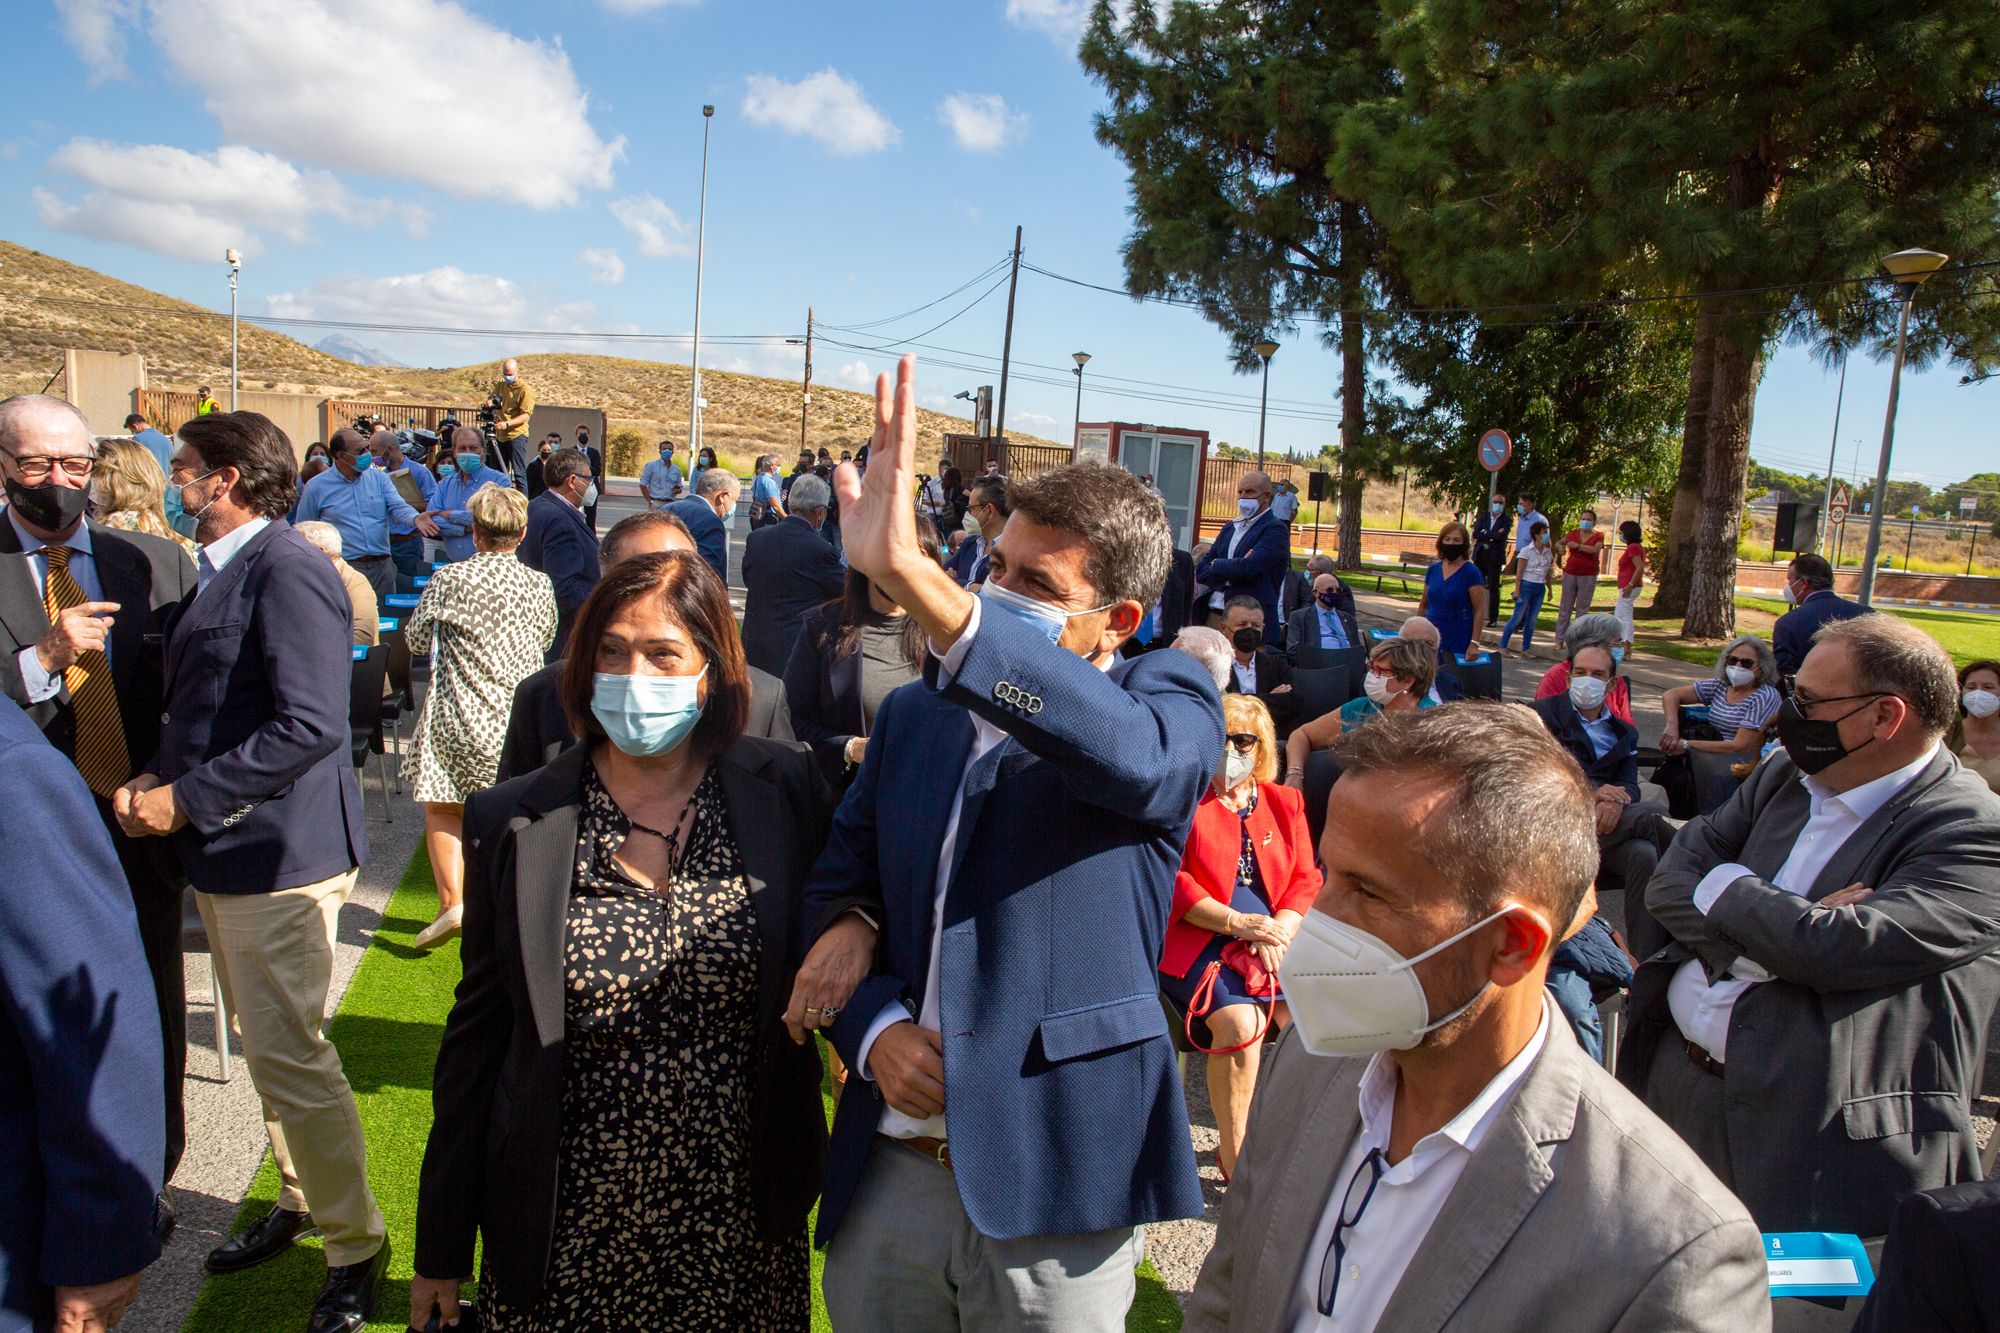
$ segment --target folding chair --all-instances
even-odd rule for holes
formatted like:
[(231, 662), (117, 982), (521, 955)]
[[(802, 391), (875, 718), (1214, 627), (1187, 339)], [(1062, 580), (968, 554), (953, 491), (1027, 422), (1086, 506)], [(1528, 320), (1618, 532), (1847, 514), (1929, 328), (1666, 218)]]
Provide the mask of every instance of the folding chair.
[(379, 644), (372, 647), (354, 646), (350, 696), (350, 756), (358, 778), (365, 788), (365, 763), (371, 750), (377, 758), (378, 776), (385, 822), (393, 822), (388, 775), (381, 725), (389, 648)]
[(1439, 663), (1440, 672), (1453, 675), (1460, 681), (1465, 697), (1498, 701), (1502, 698), (1502, 674), (1499, 661), (1490, 655), (1483, 653), (1468, 661), (1466, 654), (1449, 654)]
[(1289, 678), (1294, 696), (1301, 704), (1297, 725), (1303, 725), (1339, 708), (1351, 697), (1346, 670), (1342, 668), (1296, 668)]

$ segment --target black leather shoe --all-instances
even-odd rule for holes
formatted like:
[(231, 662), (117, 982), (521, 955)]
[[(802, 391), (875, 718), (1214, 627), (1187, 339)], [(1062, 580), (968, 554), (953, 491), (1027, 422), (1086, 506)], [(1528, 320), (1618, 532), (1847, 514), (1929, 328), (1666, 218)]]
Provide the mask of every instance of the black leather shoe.
[(329, 1268), (326, 1281), (315, 1303), (308, 1325), (308, 1333), (358, 1333), (368, 1322), (374, 1312), (379, 1287), (389, 1262), (391, 1248), (386, 1235), (383, 1244), (373, 1257), (358, 1263)]
[(254, 1222), (245, 1230), (210, 1252), (206, 1261), (207, 1271), (218, 1274), (239, 1271), (262, 1263), (281, 1254), (312, 1227), (310, 1214), (274, 1207), (268, 1214)]
[(177, 1227), (177, 1212), (166, 1190), (162, 1189), (156, 1197), (154, 1220), (154, 1232), (162, 1247), (169, 1243)]

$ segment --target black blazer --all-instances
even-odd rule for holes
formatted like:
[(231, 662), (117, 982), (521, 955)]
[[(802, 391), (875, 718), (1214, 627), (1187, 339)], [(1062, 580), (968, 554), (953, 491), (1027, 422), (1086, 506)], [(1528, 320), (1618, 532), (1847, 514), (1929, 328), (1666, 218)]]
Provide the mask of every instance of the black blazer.
[(746, 594), (742, 636), (746, 656), (751, 665), (774, 674), (783, 674), (805, 614), (843, 591), (846, 571), (830, 543), (801, 518), (793, 517), (750, 533), (745, 542), (742, 564)]
[(1606, 709), (1605, 716), (1611, 723), (1617, 739), (1603, 756), (1598, 756), (1574, 704), (1566, 693), (1532, 701), (1529, 706), (1539, 715), (1547, 729), (1579, 765), (1593, 788), (1607, 785), (1622, 788), (1635, 801), (1640, 798), (1637, 770), (1638, 733), (1634, 725), (1618, 718)]
[[(1315, 599), (1293, 611), (1287, 623), (1285, 652), (1289, 661), (1296, 665), (1301, 649), (1305, 647), (1318, 647), (1318, 615), (1320, 609)], [(1345, 633), (1349, 647), (1365, 650), (1369, 646), (1359, 637), (1352, 593), (1343, 586), (1334, 611)]]
[[(99, 526), (88, 524), (93, 554), (105, 600), (121, 604), (110, 631), (111, 670), (129, 753), (137, 773), (158, 747), (163, 699), (164, 628), (171, 613), (196, 590), (195, 568), (182, 547), (167, 539)], [(65, 683), (51, 699), (29, 705), (18, 662), (20, 651), (38, 641), (50, 628), (43, 599), (30, 558), (22, 552), (12, 522), (0, 517), (0, 692), (19, 704), (44, 736), (64, 755), (73, 757), (74, 729), (71, 696)]]
[[(515, 690), (495, 782), (503, 782), (541, 768), (577, 743), (561, 705), (559, 679), (562, 664), (558, 661), (526, 677)], [(749, 669), (751, 700), (745, 735), (783, 742), (795, 741), (783, 681), (753, 667)]]
[[(555, 1221), (564, 1065), (565, 928), (580, 822), (586, 747), (575, 746), (538, 772), (471, 794), (465, 813), (466, 879), (463, 974), (443, 1035), (434, 1077), (434, 1125), (421, 1168), (415, 1259), (418, 1274), (446, 1278), (472, 1276), (475, 1234), (483, 1240), (485, 1270), (507, 1303), (530, 1306), (542, 1292)], [(827, 837), (834, 799), (809, 756), (790, 747), (746, 737), (717, 760), (734, 838), (745, 866), (760, 938), (755, 1063), (748, 1148), (752, 1208), (760, 1234), (774, 1240), (801, 1234), (819, 1190), (826, 1138), (816, 1046), (793, 1044), (780, 1019), (804, 939), (801, 908), (803, 883)]]
[[(1271, 715), (1276, 730), (1282, 735), (1298, 720), (1300, 702), (1292, 692), (1274, 693), (1280, 687), (1289, 684), (1292, 667), (1282, 652), (1271, 646), (1259, 646), (1253, 657), (1257, 673), (1256, 697), (1263, 701)], [(1240, 693), (1234, 668), (1235, 662), (1232, 654), (1230, 675), (1224, 693)]]
[(1975, 1333), (2000, 1327), (2000, 1279), (1991, 1259), (2000, 1248), (2000, 1182), (1983, 1181), (1911, 1193), (1897, 1205), (1875, 1283), (1854, 1327), (1855, 1333), (1906, 1333), (1910, 1330), (1949, 1330), (1953, 1333)]
[[(786, 668), (782, 689), (791, 709), (792, 733), (812, 748), (830, 782), (842, 789), (851, 779), (844, 753), (847, 740), (864, 733), (860, 653), (844, 655), (837, 652), (842, 605), (834, 601), (806, 615)], [(908, 680), (917, 681), (921, 672), (913, 666)]]
[(598, 539), (586, 516), (558, 495), (546, 492), (529, 503), (527, 530), (515, 552), (523, 564), (545, 574), (552, 582), (558, 610), (557, 635), (547, 653), (547, 661), (560, 659), (575, 617), (600, 578)]

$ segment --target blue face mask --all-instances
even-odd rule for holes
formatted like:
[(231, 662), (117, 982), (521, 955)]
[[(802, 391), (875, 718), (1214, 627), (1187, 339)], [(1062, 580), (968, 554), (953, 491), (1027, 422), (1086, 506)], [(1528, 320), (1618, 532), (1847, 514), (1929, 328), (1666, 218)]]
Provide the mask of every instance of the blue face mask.
[(1625, 655), (1625, 649), (1620, 646), (1614, 646), (1611, 650), (1611, 655), (1614, 662), (1622, 662)]
[(504, 383), (512, 384), (517, 381), (517, 377), (511, 374), (503, 375)]
[(1056, 606), (1010, 591), (989, 580), (981, 585), (980, 596), (984, 607), (990, 611), (997, 611), (1044, 634), (1051, 643), (1058, 643), (1069, 618), (1074, 616), (1092, 614), (1116, 603), (1084, 611), (1067, 612)]
[(699, 699), (699, 683), (708, 668), (693, 676), (666, 676), (595, 673), (591, 710), (614, 746), (627, 755), (639, 757), (663, 755), (679, 746), (694, 728), (704, 711)]
[(456, 465), (460, 473), (465, 476), (473, 476), (481, 467), (481, 457), (476, 454), (465, 454), (456, 456)]
[(1580, 531), (1589, 532), (1594, 529), (1594, 519), (1580, 519), (1578, 525)]
[(375, 462), (371, 453), (363, 452), (352, 456), (351, 465), (359, 472), (364, 472), (370, 469)]

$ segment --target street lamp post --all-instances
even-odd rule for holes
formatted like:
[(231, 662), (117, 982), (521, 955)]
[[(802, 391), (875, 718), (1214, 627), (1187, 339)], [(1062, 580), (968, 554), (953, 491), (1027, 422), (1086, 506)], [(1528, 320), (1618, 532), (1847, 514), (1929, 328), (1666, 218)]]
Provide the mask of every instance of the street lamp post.
[(1842, 349), (1841, 364), (1832, 439), (1830, 443), (1829, 458), (1824, 499), (1820, 517), (1817, 550), (1823, 555), (1830, 539), (1832, 505), (1838, 433), (1844, 399), (1844, 385), (1847, 366), (1847, 351)]
[(1257, 459), (1258, 471), (1263, 471), (1265, 459), (1265, 434), (1269, 362), (1280, 346), (1275, 342), (1267, 339), (1254, 345), (1254, 349), (1263, 361), (1262, 388), (1260, 394), (1259, 427)]
[(702, 108), (704, 131), (698, 212), (697, 277), (694, 305), (691, 370), (689, 443), (691, 468), (700, 445), (701, 383), (699, 369), (699, 349), (703, 269), (705, 253), (705, 200), (710, 128), (715, 106), (705, 104)]
[(1902, 369), (1905, 361), (1907, 328), (1910, 311), (1918, 287), (1947, 261), (1948, 255), (1915, 247), (1889, 255), (1881, 262), (1897, 285), (1900, 304), (1892, 374), (1878, 465), (1874, 480), (1865, 553), (1860, 576), (1858, 604), (1871, 607), (1882, 535), (1887, 477), (1891, 459)]
[(229, 284), (231, 296), (231, 352), (230, 411), (238, 411), (238, 368), (239, 364), (238, 323), (238, 277), (240, 269), (240, 252), (230, 247), (225, 253), (225, 259), (229, 266)]
[(1090, 353), (1078, 351), (1072, 354), (1077, 382), (1075, 417), (1073, 428), (1073, 446), (1076, 442), (1076, 432), (1080, 430), (1081, 396), (1084, 367), (1091, 358)]

